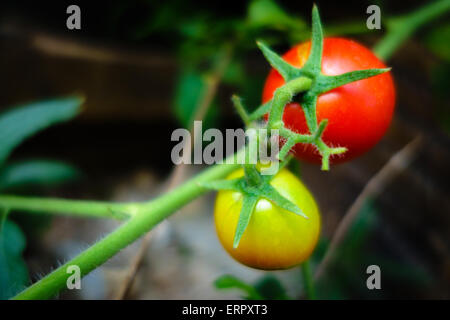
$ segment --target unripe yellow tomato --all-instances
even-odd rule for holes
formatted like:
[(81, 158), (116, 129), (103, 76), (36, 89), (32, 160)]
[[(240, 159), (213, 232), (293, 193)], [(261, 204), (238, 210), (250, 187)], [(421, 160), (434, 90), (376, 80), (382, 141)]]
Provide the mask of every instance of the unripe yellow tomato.
[[(311, 255), (318, 241), (320, 230), (320, 217), (317, 205), (312, 195), (301, 181), (294, 175), (286, 169), (282, 169), (275, 176), (270, 183), (280, 194), (295, 204), (307, 215), (308, 219), (283, 209), (263, 198), (258, 201), (252, 215), (248, 225), (241, 239), (237, 248), (233, 248), (233, 242), (242, 204), (242, 194), (236, 191), (223, 190), (218, 192), (215, 207), (215, 224), (218, 237), (223, 246), (232, 257), (241, 263), (250, 267), (266, 270), (286, 269), (302, 263)], [(227, 179), (235, 179), (243, 176), (245, 172), (241, 169), (229, 175)]]

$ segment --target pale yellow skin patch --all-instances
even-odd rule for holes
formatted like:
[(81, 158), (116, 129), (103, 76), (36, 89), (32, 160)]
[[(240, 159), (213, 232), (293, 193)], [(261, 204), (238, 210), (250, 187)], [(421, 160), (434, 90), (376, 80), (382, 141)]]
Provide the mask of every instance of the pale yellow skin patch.
[[(320, 230), (320, 217), (317, 205), (312, 195), (299, 179), (287, 170), (283, 169), (272, 179), (271, 184), (279, 193), (295, 204), (307, 215), (308, 219), (291, 212), (279, 208), (271, 202), (265, 199), (259, 200), (237, 248), (233, 248), (233, 242), (237, 224), (242, 205), (242, 194), (234, 191), (220, 191), (217, 196), (215, 207), (215, 226), (220, 241), (228, 253), (236, 260), (250, 267), (267, 270), (284, 269), (300, 264), (310, 256), (318, 241)], [(243, 170), (237, 170), (228, 177), (228, 180), (244, 176)]]

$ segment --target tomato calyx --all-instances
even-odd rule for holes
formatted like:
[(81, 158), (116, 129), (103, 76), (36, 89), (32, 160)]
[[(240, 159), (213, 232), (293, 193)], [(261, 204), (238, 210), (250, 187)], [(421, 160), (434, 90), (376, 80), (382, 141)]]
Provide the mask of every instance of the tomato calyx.
[[(329, 170), (329, 159), (332, 155), (341, 154), (348, 150), (344, 147), (330, 147), (323, 141), (322, 137), (327, 125), (326, 118), (318, 124), (316, 111), (317, 101), (319, 95), (349, 83), (375, 76), (389, 71), (389, 68), (357, 70), (334, 76), (322, 75), (323, 32), (317, 7), (314, 4), (312, 12), (312, 31), (311, 48), (309, 56), (302, 68), (295, 67), (286, 61), (262, 42), (257, 43), (262, 52), (272, 67), (278, 71), (285, 81), (284, 85), (276, 89), (272, 100), (258, 107), (254, 112), (247, 116), (244, 122), (255, 121), (268, 114), (267, 129), (280, 129), (280, 136), (284, 138), (285, 142), (279, 153), (278, 157), (282, 162), (294, 145), (301, 143), (312, 144), (318, 151), (322, 158), (322, 170)], [(300, 104), (303, 109), (309, 134), (299, 134), (286, 127), (282, 119), (285, 106), (296, 96), (300, 94)]]
[[(234, 191), (239, 192), (242, 196), (242, 205), (233, 243), (233, 248), (237, 248), (244, 232), (248, 225), (255, 207), (259, 200), (263, 198), (270, 201), (279, 207), (293, 213), (308, 219), (308, 217), (299, 207), (279, 193), (270, 183), (275, 174), (269, 175), (260, 173), (255, 165), (246, 164), (244, 167), (244, 176), (240, 178), (228, 180), (221, 180), (202, 183), (201, 186), (209, 189)], [(280, 169), (286, 165), (290, 159), (289, 158), (280, 165)]]

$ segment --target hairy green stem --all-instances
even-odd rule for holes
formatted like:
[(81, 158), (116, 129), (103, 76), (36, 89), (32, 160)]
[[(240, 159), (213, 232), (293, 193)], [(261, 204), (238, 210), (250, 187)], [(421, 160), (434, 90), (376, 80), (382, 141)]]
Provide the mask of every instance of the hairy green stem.
[(374, 46), (374, 51), (378, 57), (384, 60), (390, 59), (390, 57), (404, 41), (410, 37), (419, 27), (437, 17), (449, 11), (450, 9), (450, 0), (441, 0), (432, 2), (418, 10), (400, 17), (395, 17), (388, 20), (387, 27), (388, 31), (385, 37)]
[(67, 268), (72, 265), (76, 265), (80, 268), (81, 276), (84, 276), (105, 262), (124, 248), (136, 240), (142, 235), (150, 230), (157, 224), (195, 198), (208, 191), (208, 190), (200, 186), (200, 183), (220, 179), (224, 177), (241, 165), (237, 163), (239, 152), (232, 156), (232, 161), (227, 159), (224, 164), (213, 166), (172, 191), (152, 201), (137, 205), (138, 212), (117, 229), (70, 261), (58, 268), (54, 271), (17, 295), (14, 299), (48, 299), (54, 296), (61, 290), (66, 287), (66, 282), (68, 278)]
[(279, 88), (275, 91), (274, 97), (272, 101), (272, 106), (270, 111), (268, 123), (267, 127), (270, 129), (279, 129), (277, 126), (282, 120), (283, 111), (286, 104), (291, 101), (294, 96), (299, 93), (307, 90), (311, 87), (312, 81), (310, 78), (304, 77), (299, 77), (295, 79), (290, 81), (283, 86)]
[(251, 124), (251, 120), (249, 116), (242, 103), (241, 98), (236, 95), (233, 95), (232, 98), (233, 105), (234, 105), (236, 110), (243, 121), (246, 127), (249, 127)]
[(304, 286), (304, 290), (307, 298), (311, 300), (315, 300), (316, 298), (314, 283), (309, 259), (308, 261), (307, 259), (301, 266), (302, 275), (303, 279)]

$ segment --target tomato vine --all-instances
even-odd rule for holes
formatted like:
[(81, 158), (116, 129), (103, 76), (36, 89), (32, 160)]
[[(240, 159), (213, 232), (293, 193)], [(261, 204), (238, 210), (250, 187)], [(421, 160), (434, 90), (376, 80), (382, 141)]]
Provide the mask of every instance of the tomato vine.
[[(82, 216), (103, 217), (120, 219), (125, 221), (119, 228), (74, 258), (52, 272), (17, 295), (14, 299), (44, 299), (51, 298), (64, 288), (67, 278), (66, 268), (71, 265), (79, 265), (83, 276), (95, 269), (177, 210), (197, 197), (212, 189), (236, 188), (245, 193), (249, 193), (249, 188), (253, 187), (251, 196), (261, 196), (277, 202), (288, 210), (303, 215), (299, 208), (267, 188), (269, 178), (262, 178), (255, 170), (253, 165), (245, 165), (245, 180), (234, 181), (232, 185), (225, 185), (222, 179), (240, 166), (235, 160), (243, 150), (231, 156), (231, 160), (211, 167), (172, 191), (148, 202), (130, 203), (113, 203), (90, 201), (32, 198), (0, 195), (0, 207), (7, 211), (19, 209), (34, 212), (44, 211), (56, 213), (64, 212)], [(317, 8), (313, 7), (312, 44), (311, 52), (308, 60), (302, 68), (296, 68), (287, 63), (261, 42), (257, 44), (271, 65), (279, 71), (287, 83), (276, 91), (274, 98), (261, 106), (251, 114), (247, 114), (240, 100), (235, 97), (234, 103), (245, 124), (249, 125), (269, 112), (267, 128), (279, 130), (281, 136), (287, 140), (278, 154), (284, 166), (287, 161), (287, 155), (292, 146), (299, 142), (313, 144), (319, 151), (322, 157), (322, 170), (329, 170), (329, 159), (331, 155), (345, 152), (345, 148), (331, 147), (323, 142), (322, 135), (327, 125), (326, 120), (317, 124), (316, 113), (317, 95), (342, 85), (386, 72), (389, 69), (373, 69), (356, 71), (336, 76), (326, 76), (321, 73), (321, 66), (323, 39), (322, 29)], [(387, 38), (375, 48), (381, 57), (388, 57), (399, 44), (418, 27), (450, 7), (450, 1), (439, 1), (401, 21), (408, 24), (408, 33), (400, 33), (393, 22)], [(282, 120), (284, 107), (294, 96), (302, 93), (302, 102), (310, 134), (298, 134), (285, 127)], [(235, 245), (239, 244), (240, 235), (245, 229), (245, 222), (239, 230), (235, 239)], [(247, 205), (244, 213), (251, 213), (253, 205)], [(243, 214), (246, 220), (251, 214)]]

